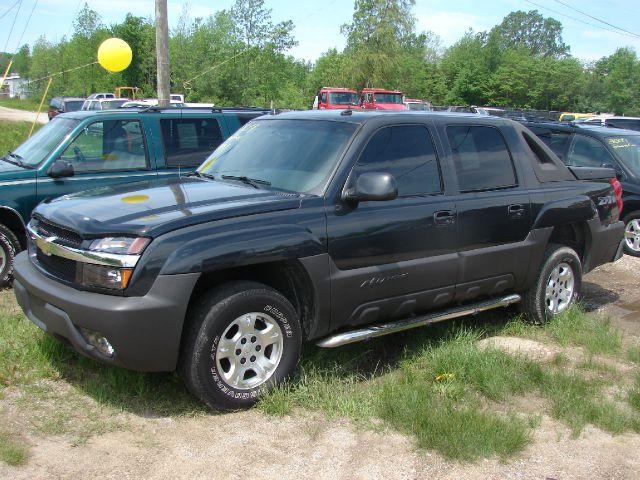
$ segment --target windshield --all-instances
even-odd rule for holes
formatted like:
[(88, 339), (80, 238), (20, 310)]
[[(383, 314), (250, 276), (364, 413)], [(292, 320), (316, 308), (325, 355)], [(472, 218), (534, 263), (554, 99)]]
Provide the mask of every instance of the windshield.
[(358, 98), (356, 93), (352, 92), (333, 92), (329, 94), (329, 104), (334, 105), (358, 105)]
[(640, 135), (628, 135), (630, 136), (611, 137), (607, 137), (607, 142), (609, 146), (615, 153), (619, 160), (621, 160), (635, 175), (640, 176)]
[(429, 106), (430, 105), (428, 105), (424, 103), (415, 102), (411, 102), (407, 103), (408, 110), (414, 110), (427, 111), (431, 110)]
[[(302, 193), (318, 193), (323, 186), (357, 125), (343, 122), (296, 120), (275, 120), (255, 121), (246, 125), (218, 147), (198, 169), (201, 174), (213, 175), (216, 180), (222, 180), (224, 176), (245, 177), (270, 183), (272, 188)], [(263, 182), (262, 187), (267, 188)]]
[(130, 100), (124, 99), (120, 100), (114, 100), (102, 101), (102, 109), (105, 110), (110, 109), (114, 109), (119, 108), (121, 105)]
[(68, 112), (76, 111), (80, 110), (84, 102), (84, 100), (79, 100), (77, 101), (69, 101), (65, 102), (65, 111)]
[(45, 159), (55, 147), (61, 143), (72, 131), (78, 125), (79, 121), (75, 119), (55, 117), (40, 129), (32, 136), (16, 148), (13, 153), (20, 156), (21, 162), (31, 167), (35, 167)]
[(375, 101), (378, 103), (399, 104), (403, 104), (402, 94), (398, 93), (375, 93)]

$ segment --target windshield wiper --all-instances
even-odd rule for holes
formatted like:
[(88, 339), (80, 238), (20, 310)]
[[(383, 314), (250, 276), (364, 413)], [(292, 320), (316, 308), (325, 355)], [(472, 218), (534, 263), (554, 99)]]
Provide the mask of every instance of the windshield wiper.
[(222, 175), (222, 179), (229, 180), (236, 180), (240, 181), (257, 189), (261, 187), (258, 185), (270, 186), (271, 182), (265, 180), (249, 178), (250, 177), (244, 176)]
[[(32, 167), (28, 165), (23, 162), (23, 157), (10, 151), (6, 153), (8, 154), (3, 157), (4, 160), (17, 165), (24, 168), (30, 168)], [(13, 161), (6, 157), (12, 157)]]
[(191, 176), (196, 176), (200, 178), (206, 178), (211, 180), (215, 180), (215, 176), (214, 175), (202, 172), (195, 171), (188, 175)]

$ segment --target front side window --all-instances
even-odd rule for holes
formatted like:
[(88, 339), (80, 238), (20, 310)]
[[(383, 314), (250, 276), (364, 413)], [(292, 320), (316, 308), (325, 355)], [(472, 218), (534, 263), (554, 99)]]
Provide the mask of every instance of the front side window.
[(62, 154), (62, 158), (70, 162), (77, 173), (106, 171), (143, 169), (148, 167), (144, 138), (140, 121), (116, 120), (107, 120), (100, 122), (95, 122), (86, 127), (69, 145)]
[(483, 126), (461, 126), (449, 126), (446, 130), (458, 179), (460, 190), (464, 192), (510, 187), (517, 185), (512, 159), (502, 136), (496, 128)]
[(417, 125), (387, 127), (377, 131), (368, 143), (361, 155), (354, 169), (355, 175), (365, 172), (381, 172), (393, 175), (398, 185), (398, 195), (403, 196), (440, 193), (442, 189), (438, 161), (429, 131), (425, 127)]
[(160, 120), (163, 142), (165, 151), (166, 165), (171, 167), (186, 166), (199, 166), (213, 150), (221, 144), (223, 139), (221, 129), (216, 118), (195, 118), (193, 119), (164, 119)]
[(614, 161), (604, 145), (597, 139), (590, 137), (576, 134), (567, 154), (566, 164), (570, 166), (589, 167), (600, 167), (605, 164), (613, 165)]

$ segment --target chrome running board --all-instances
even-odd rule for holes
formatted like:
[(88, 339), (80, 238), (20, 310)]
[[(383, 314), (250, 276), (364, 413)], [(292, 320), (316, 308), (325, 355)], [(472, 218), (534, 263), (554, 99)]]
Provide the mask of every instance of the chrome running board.
[(439, 312), (428, 314), (413, 318), (382, 324), (375, 325), (365, 328), (337, 334), (326, 338), (317, 342), (317, 346), (325, 348), (333, 348), (360, 341), (406, 330), (456, 318), (475, 314), (496, 308), (505, 307), (520, 301), (521, 297), (517, 294), (512, 294), (500, 298), (488, 300), (447, 310), (443, 312)]

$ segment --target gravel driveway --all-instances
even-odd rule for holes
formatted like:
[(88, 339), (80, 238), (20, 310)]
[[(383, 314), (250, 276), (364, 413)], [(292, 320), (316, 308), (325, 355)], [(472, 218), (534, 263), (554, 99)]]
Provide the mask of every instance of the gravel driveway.
[(33, 112), (21, 110), (4, 107), (0, 107), (0, 120), (18, 121), (22, 121), (33, 122), (36, 117), (38, 118), (38, 122), (43, 124), (47, 123), (48, 119), (46, 111), (41, 112), (38, 116), (36, 112)]

